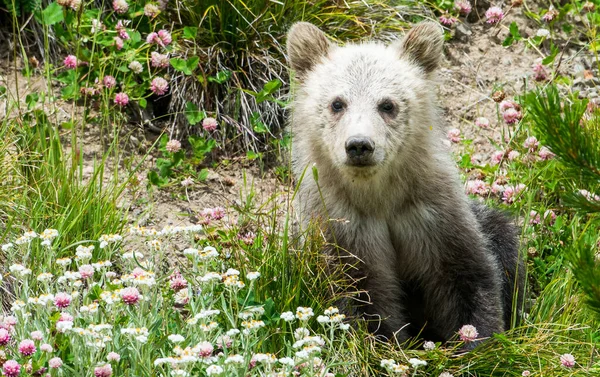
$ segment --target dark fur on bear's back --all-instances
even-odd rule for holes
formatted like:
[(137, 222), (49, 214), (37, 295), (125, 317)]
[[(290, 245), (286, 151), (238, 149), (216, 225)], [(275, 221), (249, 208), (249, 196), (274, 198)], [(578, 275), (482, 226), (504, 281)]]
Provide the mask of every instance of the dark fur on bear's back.
[(483, 205), (473, 202), (471, 206), (481, 227), (483, 233), (489, 241), (489, 246), (502, 265), (502, 289), (504, 309), (504, 324), (506, 329), (511, 328), (511, 315), (515, 308), (521, 311), (523, 304), (523, 297), (525, 285), (525, 267), (518, 253), (518, 236), (514, 225), (510, 223), (505, 215), (499, 211), (491, 209)]
[[(296, 206), (303, 224), (313, 218), (324, 219), (329, 240), (358, 261), (354, 275), (369, 304), (357, 309), (366, 318), (381, 318), (369, 324), (374, 332), (402, 340), (425, 329), (422, 335), (433, 340), (449, 340), (464, 325), (474, 325), (482, 338), (509, 328), (513, 307), (520, 308), (520, 300), (513, 306), (513, 296), (523, 294), (523, 266), (519, 259), (516, 232), (504, 215), (473, 202), (465, 195), (456, 166), (442, 142), (443, 129), (436, 105), (434, 72), (441, 61), (443, 37), (438, 25), (423, 22), (412, 29), (404, 39), (389, 46), (373, 43), (340, 47), (331, 44), (323, 33), (313, 25), (301, 22), (291, 29), (288, 40), (288, 54), (298, 82), (291, 108), (292, 164), (295, 177), (300, 180)], [(318, 176), (303, 173), (312, 167), (318, 170)]]

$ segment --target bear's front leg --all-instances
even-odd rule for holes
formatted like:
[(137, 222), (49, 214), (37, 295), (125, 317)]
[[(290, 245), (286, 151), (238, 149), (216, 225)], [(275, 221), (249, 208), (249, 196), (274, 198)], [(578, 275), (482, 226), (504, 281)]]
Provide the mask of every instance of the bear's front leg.
[(408, 338), (406, 331), (399, 331), (406, 325), (405, 310), (402, 304), (403, 294), (401, 283), (397, 275), (397, 255), (391, 243), (387, 225), (378, 223), (375, 219), (363, 218), (358, 221), (351, 221), (346, 224), (334, 224), (333, 229), (340, 254), (340, 263), (352, 266), (345, 270), (356, 283), (356, 287), (360, 293), (354, 303), (350, 305), (350, 309), (345, 305), (349, 315), (364, 318), (368, 323), (368, 327), (371, 332), (389, 339), (394, 338), (402, 342)]
[[(477, 339), (492, 337), (492, 333), (498, 333), (504, 330), (503, 325), (503, 309), (501, 295), (501, 277), (497, 266), (492, 256), (485, 255), (486, 250), (472, 247), (468, 253), (450, 253), (451, 257), (440, 263), (437, 273), (425, 284), (426, 310), (432, 322), (428, 324), (445, 340), (452, 338), (464, 325), (473, 325), (478, 332)], [(465, 344), (466, 349), (473, 349), (479, 343), (471, 341)]]
[(387, 265), (380, 261), (378, 264), (370, 265), (367, 270), (365, 279), (360, 285), (363, 289), (365, 293), (361, 295), (361, 301), (369, 302), (363, 310), (362, 316), (368, 321), (369, 331), (377, 335), (381, 335), (389, 339), (395, 339), (401, 343), (408, 339), (407, 331), (402, 329), (408, 324), (404, 315), (405, 309), (401, 301), (403, 294), (400, 284), (392, 264)]

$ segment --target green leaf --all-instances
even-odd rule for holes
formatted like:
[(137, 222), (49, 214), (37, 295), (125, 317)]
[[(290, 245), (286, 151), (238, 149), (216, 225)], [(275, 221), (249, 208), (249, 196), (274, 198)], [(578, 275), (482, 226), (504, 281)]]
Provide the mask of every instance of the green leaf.
[(197, 106), (193, 103), (189, 101), (186, 104), (186, 106), (185, 115), (188, 121), (191, 125), (195, 125), (201, 121), (206, 117), (206, 115), (204, 111), (200, 111)]
[(61, 123), (61, 127), (65, 129), (72, 129), (74, 125), (73, 122), (74, 121), (69, 121)]
[(0, 86), (0, 95), (4, 95), (7, 91), (7, 88), (4, 86)]
[(215, 82), (221, 84), (222, 84), (227, 81), (231, 77), (232, 73), (231, 71), (226, 70), (218, 72), (215, 76), (209, 76), (208, 79), (209, 82)]
[(522, 38), (518, 29), (516, 22), (512, 22), (509, 28), (510, 33), (507, 37), (503, 42), (502, 45), (506, 47), (510, 46), (511, 45), (516, 41), (518, 41), (522, 39)]
[(280, 80), (276, 79), (270, 81), (264, 85), (262, 90), (254, 95), (256, 99), (257, 103), (259, 103), (272, 99), (272, 94), (278, 90), (281, 86), (282, 84)]
[(129, 32), (130, 39), (130, 43), (134, 46), (137, 46), (142, 40), (141, 34), (139, 31), (135, 30)]
[(58, 3), (54, 2), (47, 6), (41, 13), (41, 20), (42, 24), (48, 26), (53, 25), (64, 20), (64, 16), (62, 7)]
[(157, 172), (151, 170), (148, 174), (148, 179), (150, 183), (156, 186), (161, 187), (167, 184), (169, 180), (167, 179), (169, 178), (163, 178), (158, 176)]
[(185, 26), (183, 30), (183, 37), (187, 39), (195, 39), (196, 35), (197, 35), (198, 29), (199, 28), (195, 27)]
[(191, 75), (193, 70), (198, 66), (199, 62), (199, 58), (196, 56), (192, 57), (186, 61), (186, 60), (178, 58), (174, 58), (170, 59), (171, 66), (177, 70), (182, 72), (186, 75)]
[(159, 158), (156, 162), (157, 167), (159, 171), (161, 177), (170, 177), (172, 172), (171, 168), (173, 167), (173, 163), (170, 159)]
[(249, 150), (247, 152), (247, 159), (251, 161), (256, 159), (260, 157), (260, 155), (253, 151)]
[(191, 74), (191, 71), (188, 69), (186, 61), (184, 59), (176, 58), (171, 58), (170, 61), (172, 67), (176, 70), (182, 72), (187, 75)]
[(551, 46), (551, 54), (542, 60), (542, 64), (545, 65), (547, 65), (553, 62), (559, 51), (559, 50), (556, 46), (552, 45)]
[(144, 98), (140, 98), (140, 100), (138, 102), (140, 107), (144, 109), (147, 107), (147, 100)]
[(205, 181), (208, 177), (209, 171), (207, 168), (203, 168), (197, 175), (198, 182), (199, 181)]
[(279, 79), (274, 79), (265, 84), (262, 91), (268, 94), (272, 94), (273, 93), (281, 87), (282, 83)]
[(253, 130), (257, 133), (266, 133), (268, 130), (266, 126), (261, 120), (261, 118), (260, 113), (257, 112), (253, 112), (250, 118), (250, 122), (253, 127)]
[(199, 62), (199, 57), (197, 56), (192, 56), (194, 57), (189, 58), (187, 62), (187, 68), (189, 69), (190, 73), (195, 70), (198, 66)]
[(25, 101), (29, 110), (31, 110), (39, 100), (39, 95), (36, 93), (31, 93), (27, 95)]

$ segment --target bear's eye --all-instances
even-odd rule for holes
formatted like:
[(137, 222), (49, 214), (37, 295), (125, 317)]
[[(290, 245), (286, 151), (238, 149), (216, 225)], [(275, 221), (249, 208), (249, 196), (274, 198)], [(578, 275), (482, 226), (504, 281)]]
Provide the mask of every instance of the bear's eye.
[(336, 99), (331, 104), (331, 108), (334, 113), (338, 113), (345, 109), (345, 104), (342, 100)]
[(395, 108), (394, 104), (390, 101), (385, 101), (381, 103), (380, 103), (378, 107), (379, 111), (386, 113), (390, 113), (394, 112)]

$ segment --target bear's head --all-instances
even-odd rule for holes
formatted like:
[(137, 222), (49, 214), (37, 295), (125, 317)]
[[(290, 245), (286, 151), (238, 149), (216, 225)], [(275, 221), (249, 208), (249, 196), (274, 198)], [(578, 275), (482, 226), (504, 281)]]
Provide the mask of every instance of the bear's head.
[(289, 32), (287, 44), (288, 57), (297, 82), (292, 110), (293, 159), (299, 163), (327, 164), (346, 176), (368, 178), (383, 170), (385, 166), (401, 160), (406, 161), (409, 154), (414, 153), (414, 145), (423, 142), (424, 135), (432, 129), (435, 118), (434, 89), (431, 79), (442, 58), (443, 35), (440, 25), (430, 22), (423, 22), (414, 27), (403, 39), (389, 45), (377, 43), (349, 44), (343, 47), (333, 44), (323, 32), (310, 23), (301, 22), (294, 25)]

